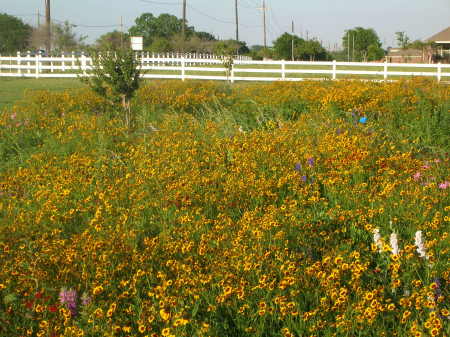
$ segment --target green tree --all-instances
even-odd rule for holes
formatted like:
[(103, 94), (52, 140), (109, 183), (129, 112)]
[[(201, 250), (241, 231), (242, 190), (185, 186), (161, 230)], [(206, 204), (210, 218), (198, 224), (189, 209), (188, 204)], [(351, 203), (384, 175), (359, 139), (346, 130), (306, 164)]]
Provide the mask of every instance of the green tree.
[(32, 31), (32, 27), (21, 20), (17, 17), (6, 14), (0, 14), (0, 53), (14, 53), (18, 51), (26, 49), (28, 46)]
[(126, 126), (130, 127), (132, 123), (131, 107), (130, 103), (131, 99), (135, 94), (139, 87), (141, 82), (141, 63), (139, 57), (130, 49), (123, 49), (112, 51), (105, 51), (92, 54), (92, 71), (86, 76), (80, 78), (85, 83), (95, 92), (105, 98), (114, 105), (120, 103), (125, 113)]
[(404, 49), (407, 48), (407, 47), (411, 41), (410, 40), (410, 39), (405, 32), (396, 32), (396, 39), (399, 46), (400, 47)]
[(273, 46), (276, 58), (281, 59), (290, 60), (292, 57), (292, 40), (294, 40), (294, 56), (296, 59), (299, 55), (295, 55), (296, 48), (300, 44), (304, 42), (304, 40), (297, 36), (288, 33), (284, 33), (273, 42)]
[(174, 50), (172, 45), (168, 38), (156, 37), (158, 38), (153, 39), (153, 41), (149, 48), (148, 49), (153, 52), (157, 53), (161, 53), (168, 52)]
[[(378, 59), (374, 58), (384, 52), (380, 45), (382, 45), (379, 38), (377, 34), (372, 28), (366, 29), (362, 27), (357, 27), (346, 31), (343, 37), (343, 45), (345, 50), (350, 50), (350, 54), (353, 61), (370, 61)], [(370, 49), (370, 56), (369, 53), (369, 47)], [(375, 48), (377, 50), (375, 53)]]
[(299, 59), (313, 61), (326, 60), (330, 58), (330, 57), (325, 48), (321, 44), (318, 40), (313, 39), (311, 40), (302, 40), (295, 48), (295, 54)]
[(119, 49), (123, 47), (130, 47), (130, 39), (128, 34), (124, 33), (115, 30), (104, 34), (97, 39), (95, 44), (95, 48), (99, 50), (115, 50)]
[(275, 58), (289, 60), (292, 58), (292, 41), (294, 41), (294, 58), (297, 59), (314, 61), (315, 60), (325, 60), (329, 57), (327, 52), (320, 43), (319, 41), (315, 40), (305, 40), (297, 36), (287, 33), (285, 33), (278, 38), (278, 39), (274, 41)]
[(74, 51), (82, 49), (86, 47), (83, 42), (88, 36), (78, 36), (72, 29), (77, 26), (70, 24), (67, 20), (62, 24), (54, 24), (52, 28), (53, 36), (53, 40), (52, 44), (54, 50), (66, 52)]
[(206, 41), (216, 41), (216, 38), (211, 34), (207, 32), (199, 31), (201, 32), (196, 32), (193, 34), (201, 40)]
[[(53, 52), (67, 52), (85, 50), (87, 49), (87, 45), (84, 42), (87, 36), (78, 36), (73, 30), (74, 26), (67, 21), (62, 24), (52, 24), (51, 34), (52, 48)], [(45, 25), (41, 26), (33, 29), (30, 45), (34, 48), (37, 49), (43, 48), (45, 46), (47, 39), (47, 30)]]
[[(170, 39), (175, 35), (182, 32), (183, 21), (175, 16), (166, 13), (162, 14), (157, 17), (150, 13), (144, 13), (135, 20), (135, 25), (130, 28), (129, 32), (131, 36), (143, 36), (144, 40), (144, 47), (146, 48), (150, 46), (156, 38), (161, 38)], [(186, 32), (189, 37), (195, 30), (191, 27), (186, 27)]]

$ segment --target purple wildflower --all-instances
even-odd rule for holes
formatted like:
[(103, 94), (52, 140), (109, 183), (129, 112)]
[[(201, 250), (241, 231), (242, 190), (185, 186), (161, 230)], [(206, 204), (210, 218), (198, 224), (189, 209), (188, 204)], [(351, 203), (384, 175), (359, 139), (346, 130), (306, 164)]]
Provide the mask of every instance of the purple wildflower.
[(311, 167), (315, 166), (314, 165), (314, 158), (310, 157), (312, 158), (308, 158), (307, 161), (308, 165)]
[(439, 184), (438, 187), (441, 189), (445, 189), (449, 187), (450, 187), (450, 182), (446, 181), (443, 181), (445, 182)]
[(305, 175), (301, 177), (301, 180), (304, 182), (308, 181), (307, 180), (307, 175), (306, 177)]
[(83, 293), (82, 297), (81, 298), (81, 302), (83, 306), (86, 306), (90, 304), (92, 300), (91, 297), (89, 297), (87, 293)]
[(299, 171), (303, 168), (302, 167), (301, 163), (296, 163), (294, 169), (295, 171)]
[(71, 311), (72, 316), (76, 316), (77, 312), (76, 310), (77, 304), (76, 305), (77, 298), (77, 294), (76, 290), (67, 290), (64, 288), (62, 288), (59, 294), (59, 299), (61, 303), (62, 304), (66, 304), (67, 308)]

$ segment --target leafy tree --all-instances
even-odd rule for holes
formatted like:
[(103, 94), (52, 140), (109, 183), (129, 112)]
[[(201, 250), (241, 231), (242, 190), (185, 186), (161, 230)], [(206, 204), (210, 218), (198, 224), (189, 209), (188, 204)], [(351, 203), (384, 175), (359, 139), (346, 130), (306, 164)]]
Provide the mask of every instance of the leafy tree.
[(0, 53), (14, 53), (18, 51), (26, 49), (29, 43), (31, 37), (32, 27), (21, 20), (17, 17), (6, 14), (0, 14)]
[(314, 40), (302, 40), (295, 48), (295, 55), (299, 58), (303, 60), (308, 60), (312, 61), (321, 60), (327, 60), (329, 57), (328, 53), (318, 40), (312, 39)]
[(152, 43), (148, 49), (153, 52), (158, 53), (162, 53), (172, 51), (173, 49), (171, 42), (166, 38), (158, 37), (159, 38), (155, 38)]
[[(295, 47), (297, 47), (302, 43), (305, 41), (298, 36), (287, 33), (284, 33), (274, 41), (273, 45), (276, 57), (279, 59), (283, 59), (288, 60), (292, 58), (292, 40), (294, 40), (294, 50), (295, 52)], [(294, 57), (296, 56), (295, 54)]]
[(404, 49), (407, 48), (407, 47), (409, 44), (411, 42), (409, 37), (407, 36), (405, 32), (396, 32), (396, 39), (399, 46)]
[(78, 37), (76, 33), (72, 29), (77, 26), (70, 24), (67, 20), (62, 24), (54, 24), (52, 29), (53, 35), (53, 42), (52, 44), (56, 50), (67, 52), (69, 51), (73, 51), (86, 48), (83, 42), (88, 36), (82, 36)]
[(324, 60), (329, 57), (327, 52), (320, 43), (319, 41), (315, 40), (305, 40), (297, 36), (288, 33), (284, 33), (274, 42), (274, 46), (275, 56), (280, 59), (283, 59), (287, 60), (292, 58), (292, 39), (294, 42), (294, 59), (311, 60)]
[(216, 40), (215, 36), (207, 32), (199, 31), (201, 32), (195, 32), (194, 35), (201, 40), (206, 41), (216, 41)]
[(386, 54), (384, 50), (377, 45), (375, 44), (373, 44), (368, 47), (367, 55), (367, 59), (370, 60), (382, 60), (385, 55)]
[(140, 86), (141, 78), (141, 63), (139, 58), (131, 49), (119, 49), (113, 52), (105, 51), (98, 53), (93, 53), (92, 58), (92, 70), (88, 76), (81, 77), (81, 80), (89, 86), (93, 91), (102, 96), (114, 105), (120, 103), (125, 113), (125, 118), (126, 124), (129, 128), (132, 122), (130, 101)]
[(115, 50), (119, 49), (123, 47), (130, 47), (130, 39), (128, 34), (124, 33), (115, 30), (104, 34), (97, 39), (95, 45), (96, 49), (103, 50)]
[[(52, 46), (52, 50), (56, 52), (69, 52), (73, 51), (86, 50), (87, 46), (83, 43), (87, 36), (78, 36), (73, 30), (74, 26), (67, 21), (62, 24), (52, 24), (51, 34)], [(47, 39), (47, 30), (45, 25), (41, 26), (33, 29), (31, 40), (30, 44), (33, 48), (38, 49), (42, 48), (46, 43)]]
[[(380, 45), (382, 45), (377, 34), (372, 28), (366, 29), (362, 27), (357, 27), (346, 31), (343, 37), (343, 46), (346, 51), (349, 47), (352, 55), (354, 50), (354, 61), (369, 61), (376, 60), (375, 56), (380, 55), (384, 52)], [(371, 52), (369, 57), (369, 47)], [(377, 49), (377, 52), (374, 50)]]
[[(135, 25), (130, 28), (129, 31), (130, 35), (135, 36), (143, 36), (144, 40), (144, 47), (148, 47), (152, 44), (154, 39), (161, 38), (169, 39), (175, 35), (182, 32), (183, 20), (176, 17), (176, 16), (164, 13), (156, 17), (150, 13), (144, 13), (135, 20)], [(191, 27), (186, 27), (186, 32), (189, 37), (195, 30)]]

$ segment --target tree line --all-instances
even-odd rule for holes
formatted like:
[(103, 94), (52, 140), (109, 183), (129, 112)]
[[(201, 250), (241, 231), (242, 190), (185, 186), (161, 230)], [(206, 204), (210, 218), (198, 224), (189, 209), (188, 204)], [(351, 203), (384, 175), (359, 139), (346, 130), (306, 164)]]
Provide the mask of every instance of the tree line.
[[(87, 45), (85, 36), (80, 36), (74, 32), (75, 26), (68, 22), (60, 23), (53, 23), (51, 29), (52, 53), (95, 50), (113, 50), (130, 46), (130, 36), (143, 36), (144, 50), (157, 53), (174, 52), (220, 53), (224, 50), (231, 51), (235, 54), (248, 55), (256, 59), (270, 58), (288, 60), (292, 59), (313, 61), (334, 59), (339, 60), (370, 61), (381, 60), (386, 53), (377, 34), (373, 29), (360, 27), (345, 31), (342, 39), (343, 47), (341, 51), (333, 52), (327, 51), (318, 39), (304, 39), (294, 34), (284, 33), (273, 41), (273, 46), (267, 48), (257, 45), (249, 47), (244, 41), (226, 40), (219, 40), (211, 33), (197, 30), (192, 26), (186, 26), (183, 33), (183, 20), (173, 15), (166, 13), (156, 16), (151, 13), (144, 13), (136, 19), (134, 25), (126, 32), (115, 30), (102, 35), (94, 43)], [(47, 37), (45, 24), (39, 27), (33, 27), (25, 23), (19, 18), (6, 14), (0, 14), (0, 54), (14, 53), (18, 51), (42, 49), (45, 44)]]

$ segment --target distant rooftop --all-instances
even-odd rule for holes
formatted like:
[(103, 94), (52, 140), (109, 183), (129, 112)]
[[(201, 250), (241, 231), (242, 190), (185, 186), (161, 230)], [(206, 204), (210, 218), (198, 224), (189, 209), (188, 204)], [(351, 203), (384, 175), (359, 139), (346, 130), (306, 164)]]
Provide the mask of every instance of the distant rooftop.
[(427, 39), (427, 42), (446, 42), (450, 43), (450, 25), (449, 27), (442, 31), (434, 35)]

